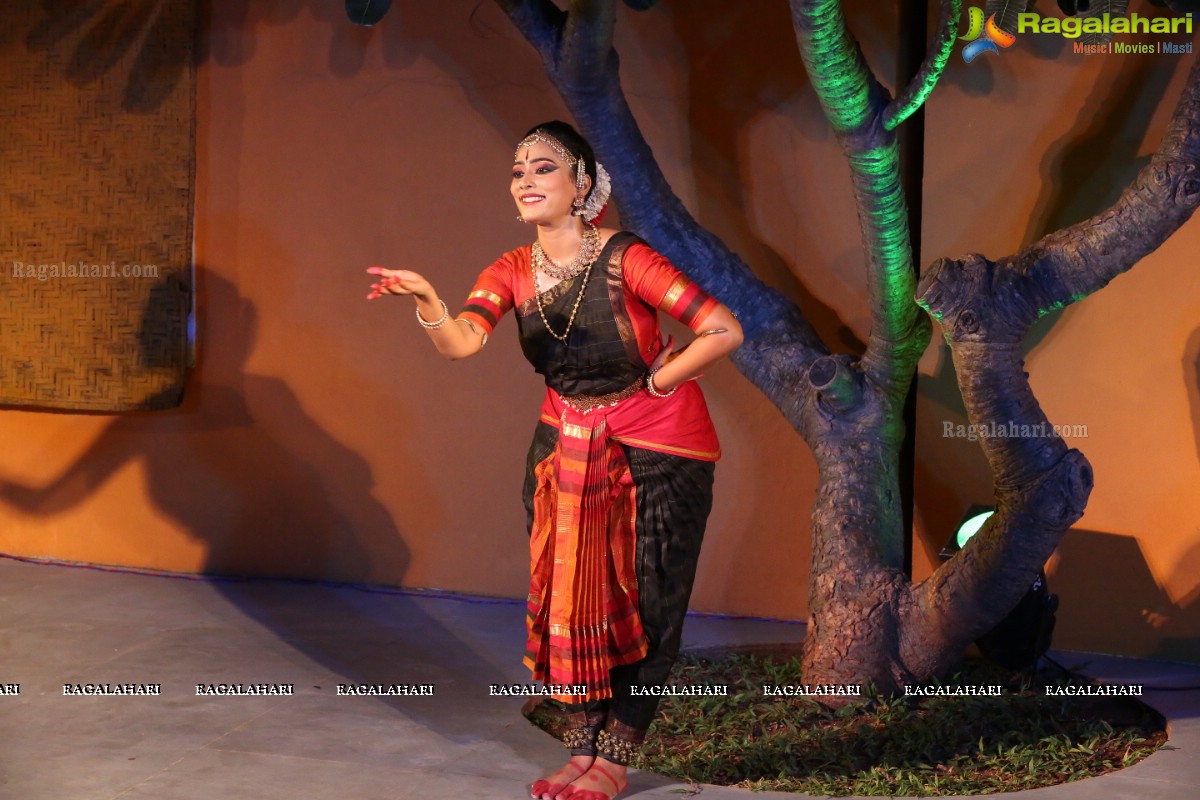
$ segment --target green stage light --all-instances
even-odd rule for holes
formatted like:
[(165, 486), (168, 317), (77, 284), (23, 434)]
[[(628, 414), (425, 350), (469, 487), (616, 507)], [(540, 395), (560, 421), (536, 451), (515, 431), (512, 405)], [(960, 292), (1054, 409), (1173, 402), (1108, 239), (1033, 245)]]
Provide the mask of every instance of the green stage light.
[(959, 526), (955, 539), (957, 544), (958, 549), (963, 548), (966, 544), (983, 526), (987, 519), (995, 513), (994, 510), (989, 510), (970, 517)]
[[(992, 629), (975, 641), (981, 653), (987, 660), (1012, 669), (1031, 670), (1049, 647), (1056, 620), (1058, 597), (1049, 593), (1044, 570), (1039, 571), (1031, 586), (1006, 617)], [(955, 534), (946, 543), (939, 554), (942, 560), (948, 560), (965, 547), (968, 541), (981, 530), (988, 518), (994, 514), (994, 509), (974, 504), (966, 513)]]

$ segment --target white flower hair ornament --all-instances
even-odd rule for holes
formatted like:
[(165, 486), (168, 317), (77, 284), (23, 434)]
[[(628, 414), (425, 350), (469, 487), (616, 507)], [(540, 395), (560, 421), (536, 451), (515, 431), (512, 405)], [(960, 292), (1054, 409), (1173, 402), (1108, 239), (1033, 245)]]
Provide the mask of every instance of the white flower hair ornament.
[(591, 222), (601, 215), (611, 194), (611, 179), (609, 174), (601, 164), (597, 161), (595, 184), (587, 199), (577, 212), (586, 222)]

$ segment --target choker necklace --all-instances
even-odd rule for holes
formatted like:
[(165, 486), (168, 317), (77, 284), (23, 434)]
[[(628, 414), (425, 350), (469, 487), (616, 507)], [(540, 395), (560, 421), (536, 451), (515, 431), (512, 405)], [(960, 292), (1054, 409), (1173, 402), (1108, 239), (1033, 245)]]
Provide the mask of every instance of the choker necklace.
[(532, 244), (532, 263), (535, 271), (540, 270), (548, 275), (561, 281), (572, 279), (591, 266), (599, 254), (601, 237), (598, 229), (594, 224), (588, 223), (583, 233), (579, 251), (571, 261), (564, 265), (559, 265), (547, 256), (538, 241)]

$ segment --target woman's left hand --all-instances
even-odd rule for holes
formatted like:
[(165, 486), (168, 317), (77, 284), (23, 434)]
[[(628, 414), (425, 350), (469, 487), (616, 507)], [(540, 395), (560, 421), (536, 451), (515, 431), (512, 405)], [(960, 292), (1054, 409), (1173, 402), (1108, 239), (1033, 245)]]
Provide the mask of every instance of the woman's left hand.
[(674, 351), (674, 337), (669, 335), (667, 341), (662, 347), (650, 366), (650, 370), (652, 373), (671, 361), (678, 353)]

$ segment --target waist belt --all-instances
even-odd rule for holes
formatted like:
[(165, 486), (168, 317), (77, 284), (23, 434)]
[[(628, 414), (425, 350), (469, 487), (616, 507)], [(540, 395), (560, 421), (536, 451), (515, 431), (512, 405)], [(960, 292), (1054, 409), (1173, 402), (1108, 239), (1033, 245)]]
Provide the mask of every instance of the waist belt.
[(598, 396), (586, 395), (560, 395), (562, 402), (571, 409), (581, 414), (587, 414), (597, 409), (613, 406), (622, 400), (632, 396), (642, 389), (645, 385), (645, 376), (639, 376), (635, 382), (625, 388)]

